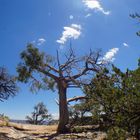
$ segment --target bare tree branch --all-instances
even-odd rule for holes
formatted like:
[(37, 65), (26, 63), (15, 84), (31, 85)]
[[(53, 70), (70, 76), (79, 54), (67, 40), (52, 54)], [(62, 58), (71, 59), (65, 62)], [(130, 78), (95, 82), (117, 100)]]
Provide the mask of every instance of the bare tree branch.
[(45, 75), (50, 77), (51, 78), (52, 78), (57, 81), (58, 81), (58, 77), (51, 73), (43, 69), (39, 68), (37, 68), (38, 70), (39, 71)]
[(75, 56), (73, 51), (72, 48), (70, 48), (69, 53), (67, 56), (65, 53), (66, 62), (65, 63), (61, 65), (61, 69), (64, 71), (66, 69), (70, 66), (71, 66), (74, 61), (75, 64)]
[[(88, 97), (84, 96), (78, 96), (71, 98), (67, 99), (67, 102), (68, 104), (73, 101), (83, 100), (84, 99), (88, 99)], [(59, 100), (57, 99), (55, 99), (56, 104), (59, 105)]]
[(45, 64), (45, 67), (47, 67), (51, 70), (57, 73), (59, 73), (59, 71), (53, 67), (48, 64)]
[(87, 72), (91, 71), (92, 72), (97, 72), (97, 74), (100, 70), (102, 65), (101, 63), (99, 64), (98, 62), (101, 56), (99, 51), (95, 53), (95, 52), (90, 51), (89, 56), (88, 54), (85, 58), (84, 56), (84, 60), (85, 62), (84, 67), (81, 71), (81, 72), (73, 76), (72, 75), (68, 81), (73, 80), (75, 80), (84, 75), (87, 75)]
[(67, 101), (68, 103), (74, 101), (76, 101), (84, 99), (89, 99), (85, 96), (78, 96), (71, 98), (67, 99)]
[(55, 101), (58, 106), (59, 104), (59, 103), (58, 99), (55, 98)]
[(63, 73), (61, 67), (59, 55), (58, 49), (57, 51), (57, 61), (58, 67), (59, 71), (58, 69), (59, 73), (59, 76), (62, 77), (63, 77)]

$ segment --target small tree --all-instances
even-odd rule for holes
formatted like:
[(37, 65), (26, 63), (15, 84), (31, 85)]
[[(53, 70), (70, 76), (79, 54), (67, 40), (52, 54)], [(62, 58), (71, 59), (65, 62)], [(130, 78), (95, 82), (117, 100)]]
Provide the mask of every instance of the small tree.
[(15, 82), (14, 77), (10, 76), (7, 72), (5, 68), (0, 67), (0, 101), (6, 100), (10, 97), (8, 96), (14, 96), (15, 95), (17, 91), (17, 87)]
[(51, 120), (51, 116), (52, 115), (48, 114), (48, 111), (46, 107), (43, 102), (42, 102), (38, 103), (38, 104), (34, 106), (34, 111), (30, 114), (32, 114), (30, 118), (30, 116), (26, 116), (27, 122), (31, 124), (41, 125), (45, 123), (46, 121), (50, 121)]
[(69, 122), (69, 116), (67, 102), (67, 89), (70, 88), (80, 87), (83, 83), (85, 83), (89, 81), (89, 77), (92, 73), (92, 75), (97, 72), (99, 72), (102, 67), (101, 59), (101, 55), (100, 51), (95, 51), (97, 52), (89, 51), (91, 52), (87, 55), (83, 57), (77, 57), (74, 53), (72, 49), (70, 49), (69, 54), (66, 55), (60, 60), (59, 54), (57, 50), (57, 54), (56, 59), (49, 55), (41, 52), (31, 44), (27, 45), (27, 50), (23, 51), (21, 55), (22, 62), (18, 65), (17, 69), (18, 75), (19, 73), (18, 79), (19, 81), (27, 83), (27, 82), (31, 82), (32, 86), (32, 90), (44, 88), (42, 89), (52, 89), (56, 88), (58, 90), (59, 100), (59, 123), (57, 131), (59, 133), (64, 133), (69, 131), (69, 127), (68, 129), (67, 125)]
[(89, 99), (84, 98), (86, 99), (79, 101), (81, 102), (72, 106), (69, 106), (69, 110), (70, 120), (72, 125), (80, 125), (89, 124), (91, 121), (89, 123), (86, 121), (89, 121), (90, 117), (86, 115), (90, 113), (91, 107), (87, 100)]

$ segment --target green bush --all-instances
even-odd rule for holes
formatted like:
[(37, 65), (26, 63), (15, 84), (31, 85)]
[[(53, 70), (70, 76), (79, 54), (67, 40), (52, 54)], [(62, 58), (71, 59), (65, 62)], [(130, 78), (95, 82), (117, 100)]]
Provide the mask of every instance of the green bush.
[[(89, 85), (85, 87), (85, 92), (89, 100), (89, 103), (93, 108), (91, 112), (93, 116), (103, 127), (109, 131), (110, 137), (118, 137), (120, 139), (118, 135), (122, 134), (123, 137), (123, 130), (127, 131), (128, 132), (133, 136), (133, 135), (138, 138), (138, 133), (140, 126), (140, 91), (140, 66), (136, 69), (132, 71), (127, 69), (126, 73), (121, 71), (121, 70), (114, 66), (112, 66), (112, 70), (110, 70), (104, 69), (103, 71), (96, 75), (96, 76)], [(110, 128), (112, 128), (113, 129), (108, 130)], [(115, 128), (112, 127), (118, 126)]]
[(108, 128), (107, 135), (107, 140), (126, 140), (128, 135), (128, 133), (124, 130), (121, 128), (117, 127), (113, 127), (109, 129)]
[(88, 131), (84, 128), (79, 126), (74, 126), (76, 127), (71, 128), (71, 132), (74, 133), (78, 133), (84, 132)]

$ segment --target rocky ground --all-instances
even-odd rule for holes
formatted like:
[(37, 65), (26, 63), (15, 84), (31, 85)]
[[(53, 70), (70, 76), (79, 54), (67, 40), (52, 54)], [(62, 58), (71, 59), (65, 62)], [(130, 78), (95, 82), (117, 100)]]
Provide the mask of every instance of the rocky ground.
[[(64, 134), (58, 135), (56, 133), (57, 125), (52, 125), (48, 126), (44, 125), (37, 125), (21, 124), (9, 122), (5, 122), (0, 120), (0, 140), (105, 140), (107, 136), (106, 137), (106, 133), (97, 131), (95, 131), (97, 126), (82, 126), (75, 129), (83, 130), (83, 127), (85, 127), (87, 131), (83, 132), (83, 131), (75, 133)], [(91, 128), (92, 130), (92, 131), (90, 130)], [(130, 139), (133, 140), (135, 139)]]
[(104, 139), (106, 135), (105, 134), (100, 132), (96, 133), (90, 133), (92, 132), (84, 133), (76, 133), (56, 135), (56, 133), (36, 133), (24, 131), (20, 131), (13, 128), (3, 128), (2, 132), (0, 129), (0, 140), (94, 140), (92, 139), (97, 140), (102, 140)]
[(48, 126), (44, 125), (38, 126), (38, 125), (20, 124), (8, 122), (0, 122), (0, 140), (94, 140), (101, 140), (105, 139), (106, 135), (105, 133), (101, 132), (89, 132), (73, 133), (57, 135), (56, 133), (57, 125), (52, 125)]

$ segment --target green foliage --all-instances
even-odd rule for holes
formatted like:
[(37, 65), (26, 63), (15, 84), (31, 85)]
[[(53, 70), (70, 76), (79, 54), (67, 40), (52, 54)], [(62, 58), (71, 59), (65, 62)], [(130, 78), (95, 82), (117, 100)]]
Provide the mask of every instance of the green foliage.
[(126, 140), (128, 136), (127, 132), (123, 129), (118, 127), (114, 127), (110, 128), (107, 132), (107, 140)]
[(115, 126), (116, 127), (122, 129), (131, 133), (137, 135), (138, 131), (140, 127), (140, 75), (140, 67), (139, 67), (135, 70), (132, 71), (128, 70), (125, 72), (121, 72), (121, 70), (114, 66), (112, 66), (112, 71), (102, 70), (104, 71), (100, 73), (92, 80), (91, 84), (85, 87), (85, 92), (89, 99), (89, 104), (93, 107), (92, 110), (93, 118), (97, 120), (100, 124), (101, 126), (105, 126), (105, 128), (109, 129)]
[(33, 124), (40, 125), (45, 123), (45, 121), (50, 121), (51, 120), (51, 116), (52, 115), (48, 114), (48, 111), (46, 107), (43, 103), (44, 102), (42, 102), (38, 103), (38, 104), (34, 106), (34, 111), (30, 114), (32, 114), (30, 118), (30, 116), (26, 116), (27, 122), (31, 124)]
[(140, 57), (138, 60), (138, 67), (140, 67)]
[(91, 109), (90, 104), (85, 100), (83, 101), (79, 102), (81, 103), (76, 104), (73, 106), (69, 106), (69, 110), (70, 122), (71, 125), (87, 125), (92, 123), (92, 118), (91, 116), (87, 116), (87, 114), (89, 114)]
[(45, 77), (42, 79), (44, 83), (48, 83), (46, 84), (48, 85), (43, 87), (42, 85), (42, 87), (44, 90), (46, 89), (48, 90), (51, 89), (53, 91), (55, 91), (54, 86), (55, 88), (56, 84), (55, 80), (54, 80), (51, 78)]
[(10, 96), (14, 97), (12, 96), (16, 96), (15, 95), (18, 90), (17, 85), (16, 87), (16, 83), (14, 77), (8, 74), (6, 69), (1, 67), (0, 68), (0, 101), (7, 100)]
[(54, 58), (47, 54), (46, 56), (43, 52), (39, 52), (39, 49), (35, 47), (31, 44), (28, 44), (27, 47), (27, 49), (21, 53), (21, 56), (22, 62), (18, 64), (17, 69), (18, 75), (17, 79), (22, 82), (26, 83), (30, 82), (31, 87), (30, 88), (32, 92), (37, 91), (40, 89), (45, 89), (43, 90), (49, 89), (54, 90), (55, 84), (54, 80), (50, 77), (47, 75), (50, 70), (50, 67), (49, 69), (48, 64), (53, 63)]
[(23, 63), (20, 63), (18, 66), (17, 71), (19, 74), (18, 80), (24, 82), (28, 82), (28, 80), (31, 76), (32, 72), (40, 66), (44, 65), (43, 64), (44, 54), (39, 52), (40, 51), (31, 44), (30, 43), (27, 47), (27, 50), (23, 51), (21, 54), (21, 58), (23, 61)]
[(73, 127), (71, 130), (72, 133), (79, 133), (86, 132), (86, 129), (84, 127), (76, 126), (78, 127)]

